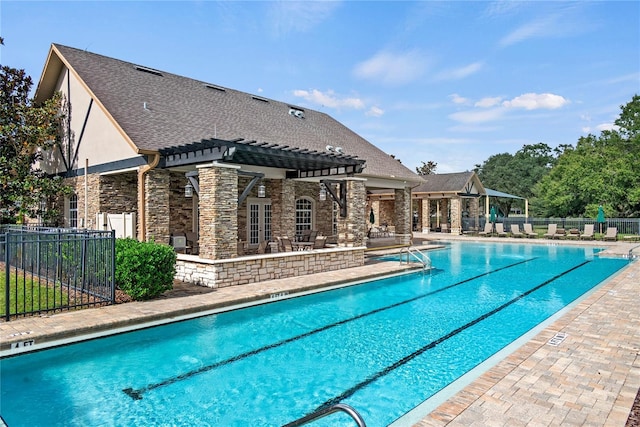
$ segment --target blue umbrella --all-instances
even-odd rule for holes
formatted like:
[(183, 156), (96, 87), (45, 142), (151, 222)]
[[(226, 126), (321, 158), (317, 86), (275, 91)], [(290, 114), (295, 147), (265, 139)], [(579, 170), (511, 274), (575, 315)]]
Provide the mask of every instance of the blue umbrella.
[(496, 219), (496, 212), (495, 207), (492, 206), (490, 212), (490, 221), (491, 223), (495, 223)]

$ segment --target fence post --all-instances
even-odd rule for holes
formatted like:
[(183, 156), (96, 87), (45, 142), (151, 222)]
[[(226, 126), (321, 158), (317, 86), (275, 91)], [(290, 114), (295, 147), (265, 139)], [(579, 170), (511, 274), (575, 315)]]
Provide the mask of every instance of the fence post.
[(110, 242), (111, 248), (111, 275), (110, 279), (111, 293), (111, 303), (115, 303), (116, 299), (115, 294), (115, 278), (116, 260), (115, 237), (115, 230), (111, 230)]
[(10, 246), (8, 241), (9, 237), (9, 233), (8, 232), (4, 234), (4, 244), (5, 248), (4, 252), (5, 272), (5, 320), (8, 321), (10, 320), (10, 270), (9, 261), (10, 257), (9, 254), (10, 250)]

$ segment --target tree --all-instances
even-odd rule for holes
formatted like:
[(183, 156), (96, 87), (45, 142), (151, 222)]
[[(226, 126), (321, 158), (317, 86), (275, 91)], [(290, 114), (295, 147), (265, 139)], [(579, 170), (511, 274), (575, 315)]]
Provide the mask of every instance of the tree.
[(422, 164), (420, 167), (416, 167), (416, 171), (418, 175), (424, 176), (435, 173), (435, 171), (437, 167), (437, 163), (433, 161), (428, 161), (428, 163), (423, 162), (422, 160)]
[(41, 215), (46, 220), (57, 215), (54, 209), (44, 209), (44, 205), (70, 190), (63, 183), (61, 177), (50, 177), (38, 167), (38, 162), (42, 160), (42, 151), (55, 147), (58, 136), (59, 125), (62, 118), (60, 114), (61, 96), (57, 94), (41, 105), (36, 105), (29, 95), (32, 84), (31, 78), (22, 70), (0, 65), (0, 222), (15, 222), (27, 216), (33, 218)]
[[(549, 146), (543, 143), (532, 145), (525, 145), (513, 155), (506, 153), (493, 155), (481, 165), (476, 165), (475, 171), (485, 187), (525, 198), (532, 198), (534, 185), (544, 176), (548, 174), (555, 162), (553, 151)], [(501, 198), (497, 200), (501, 211), (507, 216), (512, 206), (518, 199)]]
[(637, 160), (640, 156), (640, 97), (636, 94), (629, 103), (621, 107), (621, 116), (614, 122), (619, 130), (603, 131), (600, 136), (590, 135), (580, 138), (575, 149), (565, 149), (558, 158), (555, 166), (548, 175), (544, 177), (536, 187), (535, 213), (539, 215), (563, 217), (570, 216), (580, 216), (595, 217), (599, 205), (603, 206), (607, 216), (628, 217), (640, 217), (640, 164)]

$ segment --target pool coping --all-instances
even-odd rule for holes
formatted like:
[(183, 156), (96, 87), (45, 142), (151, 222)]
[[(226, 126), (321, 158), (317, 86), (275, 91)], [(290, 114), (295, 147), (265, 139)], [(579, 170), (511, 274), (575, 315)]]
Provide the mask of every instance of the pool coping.
[[(415, 426), (504, 426), (531, 425), (539, 426), (572, 425), (599, 425), (624, 426), (640, 386), (640, 314), (636, 308), (640, 295), (640, 261), (626, 267), (554, 322), (421, 419)], [(299, 292), (314, 292), (365, 280), (406, 273), (416, 268), (390, 263), (373, 263), (363, 267), (219, 289), (207, 294), (124, 304), (46, 316), (19, 319), (0, 323), (0, 355), (4, 358), (30, 349), (10, 349), (12, 343), (35, 341), (37, 350), (57, 341), (102, 334), (118, 328), (133, 328), (152, 323), (174, 321), (182, 316), (201, 315), (207, 310), (226, 309), (238, 305), (271, 301), (275, 298), (288, 298)], [(546, 241), (542, 239), (522, 239), (460, 236), (433, 233), (421, 236), (426, 242), (454, 240), (594, 246), (606, 247), (602, 255), (625, 256), (636, 244), (621, 242), (584, 241)], [(558, 331), (567, 331), (568, 337), (559, 347), (547, 345)], [(577, 365), (584, 366), (601, 365), (603, 354), (607, 355), (605, 368), (593, 372), (586, 368), (573, 372)], [(555, 376), (566, 383), (555, 383), (550, 376)], [(547, 384), (547, 390), (535, 389)], [(557, 362), (549, 365), (550, 358)]]

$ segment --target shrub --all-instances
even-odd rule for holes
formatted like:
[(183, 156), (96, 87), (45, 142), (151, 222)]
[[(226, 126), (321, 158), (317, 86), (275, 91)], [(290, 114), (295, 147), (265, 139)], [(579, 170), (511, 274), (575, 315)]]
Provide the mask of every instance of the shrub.
[(133, 239), (116, 239), (116, 283), (120, 289), (136, 300), (145, 300), (153, 298), (172, 288), (175, 274), (176, 254), (172, 247), (160, 244), (143, 242), (139, 242)]

